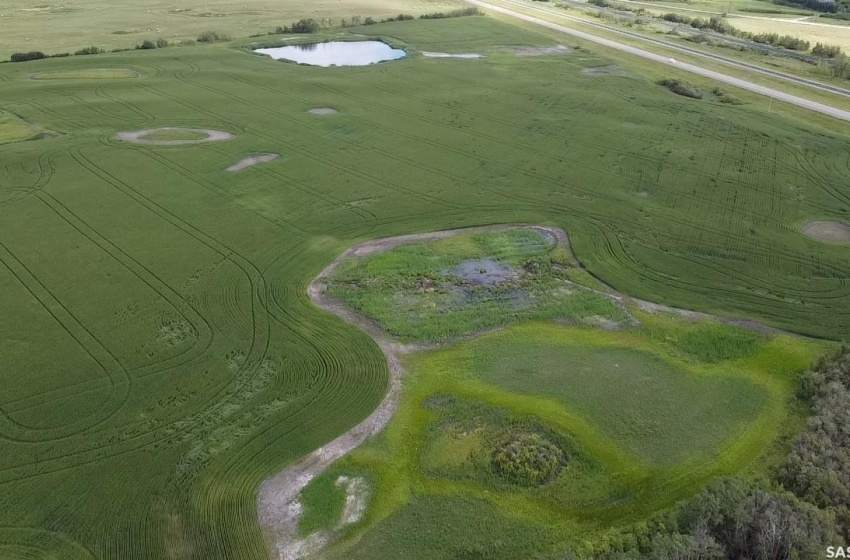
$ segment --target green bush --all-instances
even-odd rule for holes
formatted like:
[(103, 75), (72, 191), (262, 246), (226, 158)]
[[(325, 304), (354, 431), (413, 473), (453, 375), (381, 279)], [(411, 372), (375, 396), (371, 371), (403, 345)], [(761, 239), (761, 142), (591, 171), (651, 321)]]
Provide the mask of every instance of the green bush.
[(19, 62), (42, 59), (46, 58), (46, 56), (43, 52), (37, 51), (32, 51), (24, 53), (13, 53), (10, 58), (11, 62)]
[(212, 43), (226, 41), (230, 40), (229, 36), (213, 31), (207, 31), (200, 34), (197, 39), (197, 42), (202, 43)]
[(524, 486), (539, 486), (556, 478), (567, 462), (566, 453), (559, 446), (538, 434), (532, 433), (513, 436), (493, 452), (491, 462), (492, 467), (496, 473), (516, 484)]
[(703, 95), (703, 92), (691, 84), (683, 80), (673, 79), (663, 79), (657, 83), (666, 87), (677, 94), (691, 98), (698, 99), (702, 99)]
[(743, 105), (744, 103), (741, 99), (725, 92), (720, 87), (716, 87), (711, 91), (718, 99), (722, 103), (734, 105)]
[(832, 45), (826, 45), (818, 42), (812, 50), (812, 54), (816, 56), (827, 58), (834, 58), (841, 54), (841, 47)]
[(418, 19), (438, 19), (462, 17), (484, 15), (480, 9), (476, 7), (470, 7), (468, 8), (459, 9), (448, 12), (438, 12), (420, 15)]
[(99, 54), (105, 51), (95, 46), (90, 46), (92, 47), (87, 47), (80, 50), (74, 52), (74, 55), (92, 55)]

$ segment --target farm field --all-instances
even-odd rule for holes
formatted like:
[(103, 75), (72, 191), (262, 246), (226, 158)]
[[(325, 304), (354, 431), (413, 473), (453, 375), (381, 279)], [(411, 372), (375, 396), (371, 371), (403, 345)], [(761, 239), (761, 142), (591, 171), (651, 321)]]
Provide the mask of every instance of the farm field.
[(844, 52), (850, 51), (850, 27), (828, 19), (808, 20), (797, 22), (791, 20), (768, 17), (760, 18), (730, 17), (728, 20), (730, 24), (744, 31), (755, 33), (776, 33), (782, 35), (790, 35), (810, 41), (812, 45), (820, 43), (840, 46)]
[(190, 0), (178, 3), (168, 0), (156, 0), (139, 4), (117, 3), (101, 0), (60, 0), (38, 4), (21, 0), (12, 0), (3, 4), (2, 19), (3, 33), (0, 37), (0, 60), (7, 60), (13, 52), (41, 51), (50, 54), (69, 52), (92, 46), (107, 50), (132, 48), (146, 40), (164, 39), (175, 44), (185, 41), (193, 42), (203, 32), (214, 31), (237, 39), (272, 31), (278, 26), (288, 25), (301, 18), (311, 18), (336, 24), (353, 16), (381, 19), (401, 13), (421, 14), (451, 9), (460, 3), (449, 0), (400, 0), (393, 2), (382, 0), (358, 0), (354, 2), (338, 0), (305, 3), (264, 0), (243, 0), (236, 2)]
[[(630, 296), (720, 315), (744, 317), (804, 335), (839, 341), (850, 327), (848, 247), (811, 238), (801, 232), (810, 222), (849, 222), (848, 139), (790, 111), (687, 99), (657, 85), (645, 67), (578, 48), (542, 56), (565, 37), (481, 17), (448, 20), (395, 22), (321, 36), (383, 38), (411, 54), (401, 61), (366, 67), (314, 68), (273, 61), (226, 43), (0, 65), (0, 327), (0, 557), (261, 559), (269, 556), (257, 519), (257, 489), (262, 481), (367, 417), (387, 393), (387, 361), (369, 336), (310, 303), (307, 285), (345, 249), (359, 242), (397, 235), (494, 224), (529, 223), (564, 228), (577, 255), (569, 279), (593, 288), (595, 276)], [(735, 342), (755, 352), (740, 358), (706, 356), (699, 343), (713, 333), (688, 338), (678, 325), (656, 324), (682, 346), (672, 350), (645, 333), (642, 342), (629, 340), (629, 331), (597, 331), (578, 320), (573, 326), (533, 323), (507, 333), (589, 333), (583, 346), (562, 348), (566, 355), (594, 361), (586, 346), (639, 347), (604, 360), (668, 360), (656, 379), (674, 401), (689, 391), (682, 372), (706, 371), (721, 380), (710, 387), (718, 395), (753, 394), (748, 406), (729, 396), (725, 418), (671, 467), (653, 449), (640, 461), (619, 450), (599, 459), (594, 442), (623, 439), (621, 422), (592, 415), (596, 394), (556, 395), (542, 378), (532, 399), (558, 401), (544, 425), (533, 425), (544, 440), (569, 449), (582, 476), (568, 481), (583, 499), (562, 507), (595, 512), (600, 525), (665, 506), (715, 474), (747, 467), (735, 452), (640, 507), (600, 507), (615, 492), (648, 491), (700, 453), (717, 453), (750, 420), (752, 449), (762, 449), (776, 435), (795, 376), (825, 345), (791, 337)], [(416, 472), (400, 468), (399, 479), (417, 483), (392, 495), (383, 514), (370, 510), (366, 521), (400, 525), (441, 516), (448, 506), (460, 519), (475, 510), (484, 545), (496, 533), (548, 544), (565, 536), (530, 515), (520, 525), (481, 503), (481, 492), (419, 492)], [(479, 414), (496, 438), (518, 410), (505, 395), (518, 374), (507, 366), (478, 380), (494, 397), (477, 410), (471, 392), (433, 412), (449, 419)], [(392, 442), (440, 369), (428, 367), (376, 449), (406, 454)], [(198, 141), (197, 135), (154, 136), (176, 145), (139, 144), (118, 139), (118, 133), (166, 129), (227, 132), (227, 141)], [(567, 433), (556, 410), (577, 410), (604, 428), (581, 437)], [(320, 528), (341, 506), (327, 485), (313, 496), (331, 509), (309, 522)], [(382, 544), (380, 532), (369, 532), (351, 554), (366, 558)], [(420, 51), (485, 54), (476, 60), (426, 59)], [(257, 153), (281, 156), (235, 173), (227, 169)], [(726, 382), (724, 361), (740, 359), (745, 381)], [(510, 506), (522, 515), (537, 498), (520, 493)], [(575, 316), (618, 320), (616, 308)], [(451, 359), (457, 348), (443, 348), (422, 360)], [(776, 378), (763, 372), (784, 362), (795, 366)], [(432, 468), (449, 468), (451, 458), (431, 457)], [(29, 141), (20, 127), (51, 133)], [(667, 421), (670, 409), (658, 409), (654, 421)], [(615, 66), (625, 72), (586, 71)]]
[(638, 0), (621, 0), (625, 3), (645, 9), (654, 14), (675, 13), (687, 16), (708, 18), (713, 16), (726, 18), (729, 23), (738, 29), (756, 34), (765, 33), (776, 33), (780, 35), (789, 35), (809, 41), (814, 46), (817, 42), (839, 46), (846, 52), (850, 47), (850, 28), (838, 20), (818, 17), (818, 12), (795, 6), (786, 6), (760, 0), (699, 0), (683, 2), (645, 2)]

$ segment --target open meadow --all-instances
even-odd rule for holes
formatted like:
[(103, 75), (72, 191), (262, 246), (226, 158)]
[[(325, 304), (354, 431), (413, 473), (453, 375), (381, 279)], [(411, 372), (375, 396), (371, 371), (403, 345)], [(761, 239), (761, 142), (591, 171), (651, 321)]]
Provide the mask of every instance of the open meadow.
[[(762, 466), (775, 438), (802, 424), (789, 402), (799, 374), (830, 344), (789, 335), (690, 329), (647, 312), (640, 335), (622, 327), (624, 308), (596, 295), (604, 282), (623, 294), (684, 309), (757, 321), (785, 331), (836, 342), (850, 331), (850, 252), (833, 238), (850, 220), (850, 142), (802, 110), (721, 102), (715, 95), (689, 99), (656, 84), (658, 68), (606, 57), (555, 34), (484, 17), (393, 22), (324, 33), (320, 39), (378, 38), (409, 52), (404, 59), (370, 66), (318, 68), (276, 61), (229, 43), (0, 64), (0, 527), (0, 558), (251, 560), (269, 558), (256, 507), (261, 482), (366, 418), (384, 398), (390, 379), (387, 361), (371, 337), (310, 302), (307, 291), (312, 280), (348, 247), (368, 240), (472, 226), (523, 223), (561, 228), (569, 234), (574, 258), (537, 239), (473, 239), (428, 274), (494, 255), (517, 267), (532, 257), (525, 294), (548, 294), (534, 304), (514, 292), (489, 300), (487, 314), (466, 313), (455, 322), (422, 312), (431, 337), (416, 341), (418, 328), (395, 335), (428, 345), (523, 319), (536, 321), (407, 357), (413, 379), (387, 432), (352, 456), (349, 490), (372, 468), (386, 477), (384, 507), (368, 513), (348, 558), (376, 558), (386, 546), (413, 547), (396, 529), (419, 524), (423, 541), (468, 537), (458, 529), (465, 520), (480, 528), (479, 550), (500, 538), (502, 558), (517, 558), (509, 543), (529, 539), (545, 553), (567, 538), (592, 539), (580, 515), (605, 528), (667, 507), (716, 476)], [(448, 449), (479, 453), (510, 436), (546, 451), (554, 476), (568, 455), (559, 494), (502, 487), (482, 470), (461, 468)], [(307, 529), (325, 527), (344, 510), (333, 479), (324, 478), (305, 501), (325, 505), (305, 513)], [(603, 369), (609, 374), (571, 393), (544, 375), (554, 360)], [(413, 465), (406, 429), (427, 447), (439, 434), (437, 420), (454, 425), (453, 441)], [(645, 373), (665, 402), (611, 372), (611, 363)], [(558, 269), (575, 288), (555, 293), (536, 269)], [(705, 392), (723, 406), (680, 413), (694, 391)], [(348, 295), (365, 312), (382, 309), (380, 297)], [(491, 346), (515, 352), (516, 360), (493, 364)], [(428, 58), (422, 52), (482, 54), (478, 59)], [(460, 270), (464, 274), (491, 274), (489, 261)], [(393, 309), (414, 313), (423, 302), (408, 298)], [(605, 412), (631, 394), (635, 399), (617, 416)], [(715, 340), (729, 340), (730, 353), (711, 353)], [(435, 557), (452, 557), (453, 549), (434, 545)], [(410, 267), (422, 263), (423, 252), (406, 255)], [(394, 271), (386, 261), (372, 273)], [(502, 505), (519, 519), (503, 519)], [(562, 373), (581, 381), (578, 369)]]
[(304, 3), (267, 0), (208, 1), (192, 0), (176, 3), (171, 0), (154, 0), (138, 4), (130, 2), (111, 2), (103, 0), (60, 0), (38, 4), (24, 0), (9, 0), (0, 9), (0, 60), (6, 60), (12, 52), (40, 51), (50, 54), (72, 52), (92, 46), (107, 50), (131, 49), (145, 40), (156, 41), (161, 38), (175, 45), (184, 42), (193, 43), (201, 33), (212, 31), (236, 38), (265, 33), (302, 18), (312, 18), (326, 24), (336, 25), (353, 17), (381, 19), (401, 13), (419, 14), (447, 10), (460, 4), (452, 0), (358, 0), (354, 1), (332, 0)]

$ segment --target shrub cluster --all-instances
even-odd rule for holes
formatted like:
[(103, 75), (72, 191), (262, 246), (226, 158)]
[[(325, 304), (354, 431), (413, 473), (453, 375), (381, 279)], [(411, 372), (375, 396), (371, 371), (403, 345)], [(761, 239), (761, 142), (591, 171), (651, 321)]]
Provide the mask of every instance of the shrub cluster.
[(844, 78), (850, 78), (850, 59), (843, 53), (836, 56), (831, 67), (831, 73), (833, 77)]
[(691, 84), (683, 80), (673, 79), (663, 79), (657, 82), (658, 84), (666, 87), (675, 93), (684, 96), (696, 99), (702, 99), (703, 95), (702, 91)]
[(841, 54), (841, 47), (832, 45), (826, 45), (818, 42), (812, 50), (812, 54), (818, 56), (825, 58), (834, 58)]
[(484, 15), (480, 9), (476, 7), (467, 7), (469, 8), (458, 9), (448, 12), (438, 12), (420, 15), (418, 19), (437, 19), (452, 18), (472, 16)]
[(695, 29), (709, 30), (762, 44), (768, 44), (772, 46), (781, 47), (791, 50), (806, 51), (810, 48), (810, 42), (788, 35), (780, 35), (776, 33), (765, 33), (755, 34), (739, 30), (735, 28), (719, 17), (703, 18), (697, 17), (693, 18), (673, 13), (667, 13), (660, 16), (665, 21), (687, 25)]
[(745, 103), (737, 97), (727, 93), (720, 88), (716, 87), (711, 91), (718, 99), (722, 103), (733, 105), (741, 105)]
[(567, 462), (566, 452), (557, 445), (537, 433), (514, 435), (506, 442), (494, 450), (491, 459), (491, 464), (495, 472), (512, 483), (524, 486), (539, 486), (556, 478)]
[(321, 28), (320, 23), (311, 18), (303, 18), (287, 26), (278, 27), (275, 31), (275, 34), (288, 34), (292, 33), (301, 34), (309, 34), (316, 33)]
[(13, 53), (10, 58), (11, 62), (21, 62), (33, 60), (43, 59), (48, 57), (43, 52), (37, 51), (32, 51), (24, 53)]
[(780, 481), (789, 489), (804, 499), (822, 508), (847, 507), (850, 502), (850, 355), (846, 354), (836, 361), (822, 364), (806, 376), (801, 387), (801, 396), (812, 404), (812, 413), (808, 420), (807, 427), (795, 443), (787, 460), (780, 472)]
[(92, 47), (87, 47), (80, 50), (74, 52), (74, 55), (93, 55), (100, 54), (104, 52), (103, 50), (95, 46), (90, 46)]
[(141, 44), (136, 45), (135, 49), (140, 50), (148, 50), (167, 47), (169, 44), (167, 40), (160, 38), (155, 41), (147, 40), (149, 39), (144, 40)]
[(230, 37), (225, 34), (220, 33), (215, 31), (207, 31), (200, 34), (196, 40), (199, 43), (210, 43), (221, 42), (230, 40)]

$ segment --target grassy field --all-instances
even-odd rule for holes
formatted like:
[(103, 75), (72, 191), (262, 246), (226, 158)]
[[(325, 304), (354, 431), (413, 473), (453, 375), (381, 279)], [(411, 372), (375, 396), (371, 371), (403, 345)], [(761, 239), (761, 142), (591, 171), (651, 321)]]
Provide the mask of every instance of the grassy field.
[(444, 341), (520, 320), (556, 318), (587, 324), (623, 324), (627, 318), (623, 310), (611, 299), (569, 282), (580, 270), (570, 255), (544, 232), (519, 229), (504, 232), (457, 235), (440, 241), (405, 245), (368, 258), (347, 260), (335, 271), (328, 284), (329, 294), (376, 321), (385, 331), (401, 339), (431, 342)]
[(156, 0), (142, 4), (126, 3), (118, 4), (101, 0), (58, 0), (54, 3), (34, 4), (25, 0), (12, 0), (4, 4), (2, 16), (3, 32), (0, 36), (0, 60), (6, 60), (13, 52), (40, 51), (50, 54), (69, 52), (92, 46), (107, 50), (132, 48), (146, 40), (164, 39), (170, 42), (194, 41), (202, 32), (213, 31), (238, 38), (274, 30), (278, 26), (288, 25), (301, 18), (310, 18), (338, 23), (353, 16), (381, 19), (401, 13), (419, 14), (452, 9), (460, 4), (452, 0), (358, 0), (354, 2), (338, 0), (326, 0), (317, 3), (281, 2), (270, 0), (244, 0), (237, 2), (191, 0), (177, 3), (171, 0)]
[[(401, 409), (383, 434), (331, 469), (333, 475), (367, 471), (376, 491), (364, 523), (347, 531), (337, 548), (339, 558), (370, 558), (376, 541), (394, 558), (418, 558), (410, 543), (396, 534), (418, 535), (422, 503), (451, 515), (447, 498), (461, 496), (490, 503), (518, 530), (528, 526), (525, 557), (554, 558), (565, 547), (582, 548), (625, 522), (636, 521), (693, 494), (713, 477), (743, 471), (760, 472), (764, 453), (788, 425), (797, 426), (796, 413), (787, 409), (799, 373), (826, 348), (823, 344), (784, 336), (762, 337), (760, 344), (736, 359), (712, 363), (682, 360), (674, 346), (666, 346), (653, 335), (662, 327), (673, 333), (683, 327), (674, 317), (653, 315), (654, 327), (615, 332), (532, 322), (459, 343), (450, 348), (412, 356)], [(493, 468), (494, 453), (506, 441), (532, 433), (562, 449), (567, 460), (555, 477), (537, 485), (506, 478)], [(449, 549), (458, 554), (472, 544), (473, 521), (444, 535), (439, 549)], [(495, 558), (510, 557), (510, 547), (494, 545)], [(452, 558), (441, 551), (434, 558)]]
[(816, 22), (809, 20), (802, 22), (797, 22), (786, 19), (766, 17), (731, 17), (727, 20), (736, 28), (753, 33), (777, 33), (781, 35), (790, 35), (810, 41), (813, 46), (817, 43), (840, 46), (844, 52), (850, 52), (850, 27), (825, 19), (821, 19)]
[(844, 51), (850, 50), (850, 28), (838, 21), (825, 18), (818, 18), (818, 13), (807, 9), (781, 5), (761, 0), (697, 0), (665, 2), (648, 2), (629, 0), (621, 0), (634, 8), (643, 8), (654, 14), (675, 13), (692, 17), (726, 17), (731, 25), (741, 30), (757, 34), (762, 33), (776, 33), (780, 35), (789, 35), (807, 40), (814, 46), (818, 42), (842, 47)]
[(93, 68), (88, 70), (72, 70), (64, 71), (60, 70), (56, 71), (36, 73), (30, 77), (35, 80), (102, 80), (129, 79), (140, 78), (138, 72), (128, 68)]
[(41, 129), (37, 126), (29, 123), (13, 114), (0, 111), (0, 144), (24, 141), (28, 140), (36, 136)]
[[(790, 109), (789, 117), (751, 105), (736, 107), (682, 98), (655, 84), (655, 70), (584, 51), (549, 57), (517, 57), (506, 45), (552, 46), (565, 39), (482, 18), (402, 22), (355, 30), (421, 51), (485, 53), (481, 61), (417, 58), (363, 68), (312, 68), (277, 62), (223, 44), (0, 65), (1, 111), (57, 135), (48, 139), (0, 144), (0, 384), (0, 557), (265, 559), (265, 544), (256, 523), (255, 496), (259, 481), (368, 416), (387, 390), (386, 361), (368, 337), (308, 303), (307, 284), (346, 247), (366, 239), (474, 225), (525, 222), (557, 225), (570, 231), (577, 255), (588, 270), (626, 293), (687, 308), (748, 317), (807, 334), (840, 340), (850, 328), (847, 248), (809, 239), (798, 232), (809, 220), (845, 220), (849, 207), (847, 139)], [(116, 132), (166, 127), (222, 129), (236, 136), (228, 142), (162, 147), (115, 141)], [(30, 75), (57, 72), (89, 73), (122, 68), (139, 72), (141, 79), (31, 80)], [(280, 159), (233, 174), (225, 170), (247, 154), (280, 152)], [(618, 62), (631, 76), (590, 77), (581, 70)], [(332, 106), (337, 115), (316, 116), (308, 110)], [(482, 510), (482, 527), (496, 518)]]

